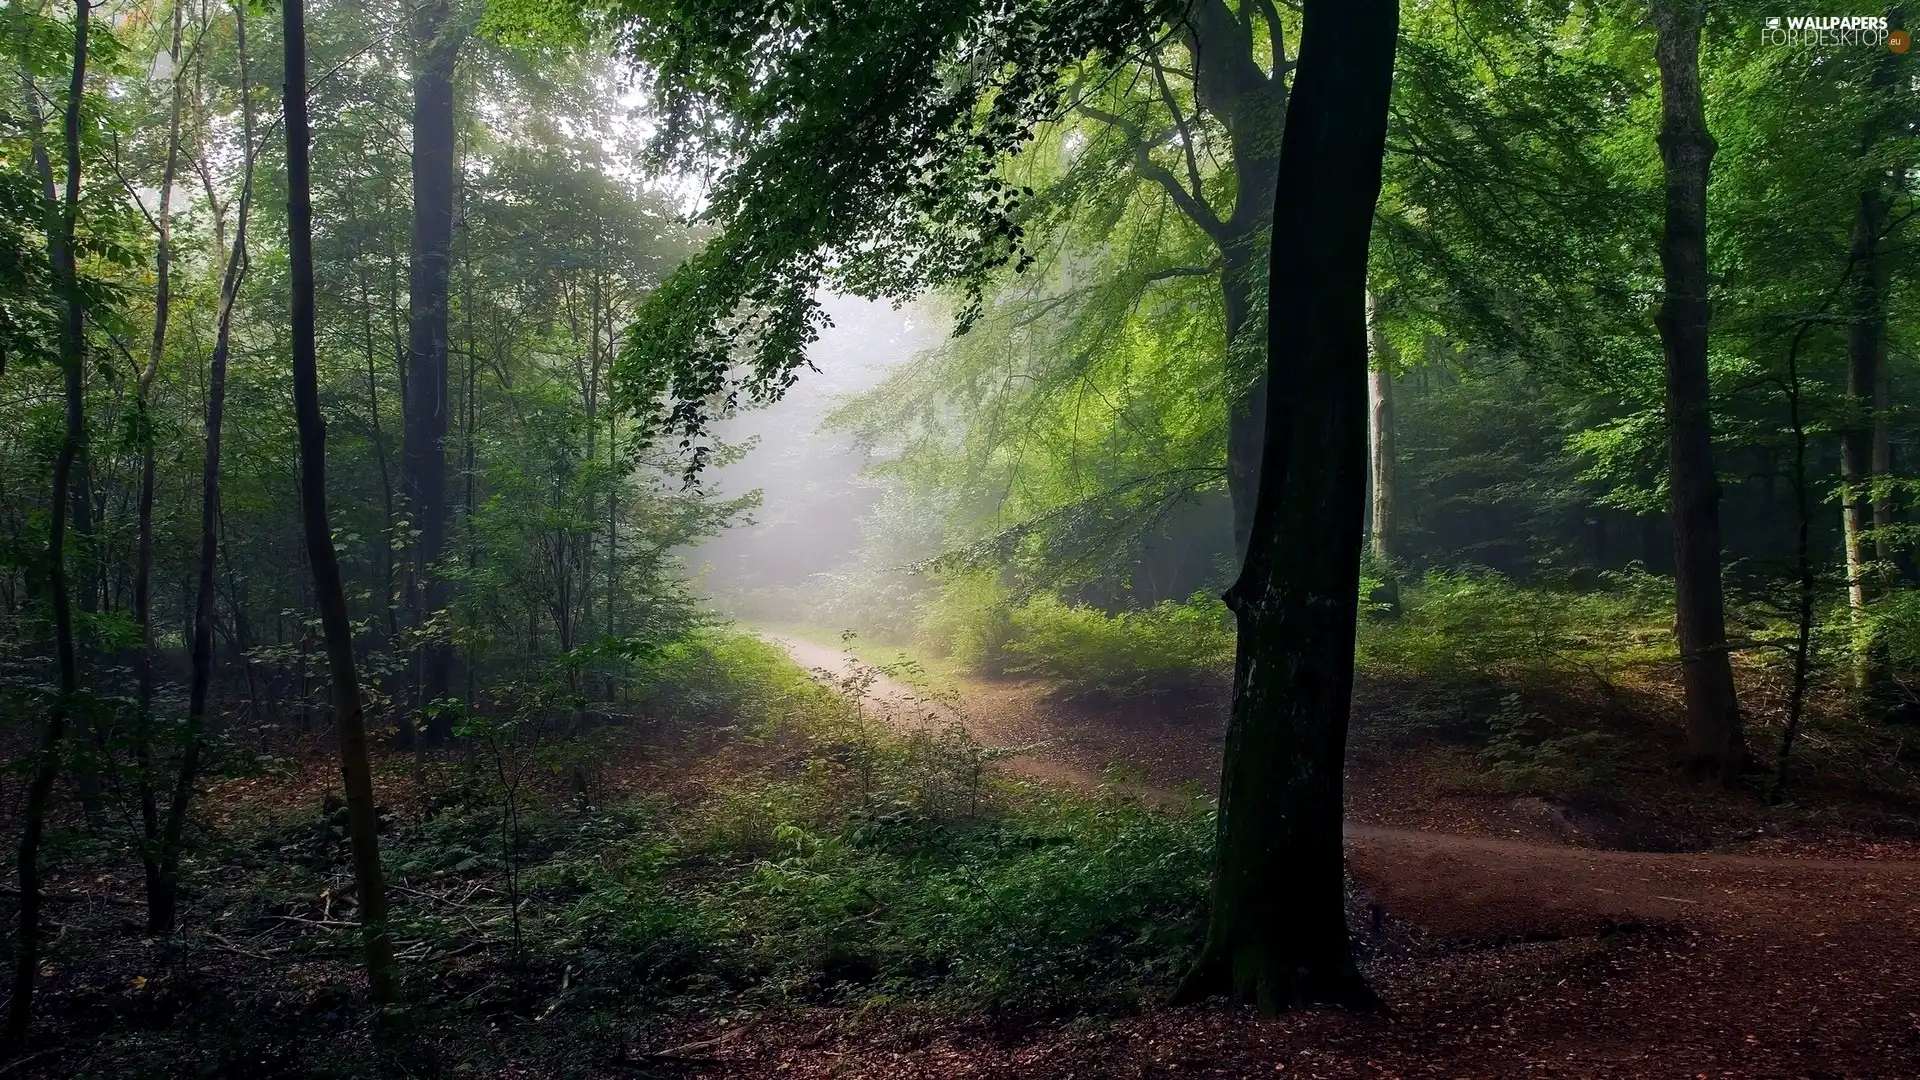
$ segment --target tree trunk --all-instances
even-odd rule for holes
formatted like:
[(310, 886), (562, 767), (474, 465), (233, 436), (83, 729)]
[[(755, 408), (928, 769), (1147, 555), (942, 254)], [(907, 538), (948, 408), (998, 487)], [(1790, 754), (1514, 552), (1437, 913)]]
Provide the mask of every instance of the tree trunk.
[(1887, 283), (1885, 264), (1877, 257), (1878, 239), (1886, 214), (1884, 199), (1876, 188), (1860, 192), (1853, 228), (1851, 257), (1854, 279), (1848, 339), (1848, 365), (1846, 415), (1841, 434), (1841, 458), (1843, 517), (1850, 608), (1857, 617), (1862, 614), (1870, 598), (1868, 533), (1872, 529), (1874, 404), (1880, 369), (1885, 362), (1885, 324), (1881, 300)]
[[(1223, 0), (1195, 0), (1183, 24), (1193, 67), (1195, 101), (1218, 119), (1226, 131), (1237, 189), (1231, 214), (1217, 220), (1204, 205), (1204, 194), (1195, 181), (1190, 217), (1212, 235), (1220, 251), (1229, 385), (1240, 385), (1244, 362), (1237, 351), (1253, 313), (1250, 299), (1258, 280), (1259, 242), (1271, 223), (1272, 200), (1287, 109), (1286, 55), (1281, 31), (1270, 28), (1272, 73), (1259, 66), (1252, 18), (1239, 18)], [(1268, 374), (1257, 350), (1249, 358), (1258, 374), (1243, 393), (1229, 398), (1227, 426), (1228, 483), (1237, 561), (1243, 561), (1250, 541), (1264, 442)]]
[(1395, 453), (1393, 439), (1393, 354), (1385, 333), (1377, 297), (1369, 286), (1366, 296), (1366, 318), (1369, 346), (1368, 393), (1368, 489), (1367, 536), (1374, 572), (1380, 576), (1380, 584), (1369, 597), (1370, 604), (1384, 605), (1390, 614), (1397, 615), (1400, 610), (1399, 582), (1393, 558), (1396, 537), (1395, 502)]
[[(1233, 395), (1228, 404), (1227, 429), (1227, 479), (1236, 562), (1244, 561), (1252, 531), (1264, 437), (1265, 411), (1268, 377), (1263, 371), (1244, 394)], [(1250, 316), (1250, 258), (1243, 253), (1235, 257), (1235, 247), (1223, 246), (1222, 294), (1229, 385), (1234, 385), (1235, 346)]]
[(1369, 379), (1369, 450), (1371, 493), (1369, 546), (1372, 556), (1384, 566), (1390, 563), (1395, 545), (1395, 464), (1393, 402), (1393, 352), (1385, 334), (1377, 299), (1369, 289), (1367, 307), (1370, 352)]
[[(445, 446), (450, 420), (448, 387), (449, 281), (455, 189), (455, 123), (453, 84), (460, 35), (450, 16), (449, 0), (421, 0), (414, 12), (412, 195), (413, 213), (409, 299), (409, 364), (404, 413), (402, 483), (420, 536), (414, 550), (412, 623), (416, 629), (446, 604), (446, 584), (433, 569), (443, 553), (448, 516)], [(421, 645), (422, 704), (446, 696), (450, 676), (451, 650), (441, 641)], [(426, 732), (430, 741), (442, 741), (448, 733), (449, 718), (430, 718)]]
[(142, 635), (137, 667), (135, 754), (138, 767), (143, 836), (148, 846), (141, 852), (145, 884), (150, 899), (162, 888), (160, 862), (155, 845), (160, 837), (152, 755), (152, 702), (154, 691), (153, 635), (151, 625), (151, 576), (153, 561), (153, 515), (157, 463), (151, 416), (151, 394), (165, 351), (170, 314), (171, 284), (171, 191), (177, 174), (184, 81), (179, 66), (184, 24), (180, 0), (172, 4), (169, 53), (171, 78), (168, 141), (160, 188), (156, 231), (154, 320), (147, 364), (138, 384), (138, 431), (142, 448), (133, 603), (134, 617)]
[(325, 637), (341, 751), (349, 835), (358, 889), (360, 922), (373, 999), (383, 1007), (397, 998), (393, 956), (387, 934), (387, 905), (378, 849), (377, 826), (367, 739), (352, 642), (352, 634), (337, 556), (331, 540), (326, 491), (326, 436), (318, 395), (309, 154), (310, 134), (306, 86), (307, 66), (303, 0), (283, 0), (283, 38), (285, 51), (284, 112), (287, 145), (288, 237), (293, 384), (300, 457), (300, 494), (305, 542)]
[(1391, 0), (1308, 0), (1304, 7), (1303, 44), (1281, 151), (1271, 252), (1267, 423), (1254, 527), (1245, 566), (1225, 597), (1239, 625), (1233, 703), (1223, 768), (1209, 928), (1203, 953), (1179, 991), (1183, 999), (1225, 992), (1269, 1012), (1319, 1003), (1376, 1007), (1352, 959), (1345, 923), (1342, 839), (1343, 761), (1352, 683), (1365, 480), (1367, 342), (1363, 311), (1368, 241), (1379, 191), (1398, 12)]
[(243, 180), (237, 208), (233, 246), (224, 271), (217, 314), (215, 342), (210, 359), (205, 424), (201, 542), (190, 654), (191, 672), (185, 742), (166, 821), (158, 842), (158, 869), (150, 881), (147, 932), (156, 935), (172, 932), (176, 921), (179, 865), (186, 819), (198, 773), (201, 735), (206, 717), (213, 665), (213, 629), (217, 596), (215, 570), (219, 547), (221, 438), (233, 309), (247, 264), (247, 228), (252, 189), (253, 131), (244, 3), (234, 3), (244, 149)]
[(65, 302), (60, 351), (65, 399), (65, 432), (55, 459), (50, 493), (48, 562), (49, 596), (54, 624), (59, 687), (43, 731), (22, 814), (22, 835), (18, 852), (19, 925), (12, 992), (6, 1024), (5, 1047), (14, 1053), (24, 1049), (32, 1014), (32, 1001), (39, 965), (40, 925), (39, 850), (67, 727), (80, 692), (78, 660), (66, 565), (66, 538), (72, 474), (85, 438), (84, 371), (86, 360), (85, 313), (77, 275), (74, 247), (81, 183), (81, 114), (85, 83), (90, 23), (90, 0), (77, 0), (74, 27), (73, 64), (64, 121), (66, 180), (64, 203), (57, 207), (50, 199), (43, 208), (54, 280)]
[(1853, 228), (1851, 258), (1854, 279), (1848, 339), (1847, 403), (1841, 442), (1843, 529), (1850, 612), (1854, 622), (1854, 681), (1857, 689), (1868, 692), (1884, 680), (1866, 609), (1875, 592), (1873, 557), (1868, 537), (1873, 526), (1875, 493), (1875, 402), (1886, 362), (1885, 322), (1883, 300), (1888, 283), (1887, 265), (1877, 254), (1887, 208), (1881, 192), (1873, 187), (1860, 192)]
[(1674, 530), (1677, 638), (1681, 655), (1688, 729), (1687, 771), (1730, 787), (1737, 782), (1746, 757), (1726, 638), (1722, 588), (1718, 482), (1713, 463), (1708, 348), (1707, 181), (1715, 144), (1706, 127), (1697, 56), (1704, 12), (1701, 0), (1655, 0), (1656, 54), (1660, 73), (1662, 120), (1658, 139), (1666, 175), (1666, 210), (1661, 256), (1666, 290), (1657, 321), (1665, 355), (1670, 504)]

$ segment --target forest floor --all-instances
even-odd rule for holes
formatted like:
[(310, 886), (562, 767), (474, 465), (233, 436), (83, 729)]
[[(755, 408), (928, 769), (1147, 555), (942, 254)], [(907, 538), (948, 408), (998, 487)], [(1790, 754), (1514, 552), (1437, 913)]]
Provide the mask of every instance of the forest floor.
[[(1682, 805), (1664, 819), (1640, 801), (1577, 794), (1569, 798), (1500, 798), (1456, 792), (1396, 754), (1359, 754), (1348, 783), (1350, 873), (1378, 912), (1404, 929), (1401, 946), (1373, 959), (1368, 974), (1392, 1010), (1390, 1019), (1325, 1013), (1267, 1019), (1229, 1007), (1157, 1008), (1089, 1030), (1060, 1025), (1010, 1032), (988, 1027), (931, 1030), (821, 1015), (760, 1026), (713, 1049), (709, 1076), (930, 1077), (1420, 1076), (1481, 1077), (1920, 1077), (1920, 837), (1878, 824), (1863, 830), (1744, 805)], [(1070, 785), (1123, 784), (1150, 798), (1214, 782), (1224, 727), (1218, 701), (1165, 698), (1126, 706), (1061, 700), (1028, 681), (930, 680), (921, 673), (914, 685), (880, 674), (864, 690), (873, 711), (907, 723), (963, 723), (983, 744), (1024, 748), (1006, 767), (1028, 777)], [(800, 664), (836, 681), (850, 676), (851, 656), (795, 634), (767, 634)]]
[[(1430, 726), (1451, 693), (1428, 685), (1362, 685), (1347, 788), (1353, 928), (1366, 976), (1392, 1011), (1385, 1017), (1322, 1011), (1268, 1018), (1225, 1004), (1165, 1007), (1151, 979), (1069, 1008), (975, 1009), (942, 973), (902, 982), (838, 980), (805, 955), (808, 938), (852, 911), (882, 954), (901, 945), (880, 923), (952, 939), (945, 949), (1031, 949), (1022, 926), (1046, 923), (1032, 908), (1003, 920), (990, 885), (966, 875), (1072, 864), (1062, 879), (1127, 883), (1073, 868), (1106, 856), (1073, 840), (1051, 849), (1068, 863), (958, 861), (931, 923), (906, 921), (933, 868), (818, 839), (816, 862), (766, 848), (701, 846), (692, 832), (733, 829), (734, 813), (788, 799), (820, 759), (789, 738), (755, 739), (725, 717), (648, 737), (646, 724), (608, 728), (607, 756), (594, 765), (597, 807), (568, 806), (563, 759), (529, 759), (557, 799), (529, 828), (519, 906), (541, 938), (519, 945), (513, 887), (493, 859), (502, 818), (482, 804), (463, 814), (456, 780), (492, 769), (471, 746), (426, 760), (383, 746), (375, 766), (394, 824), (384, 843), (401, 965), (419, 1016), (404, 1039), (367, 1025), (348, 868), (329, 795), (338, 779), (331, 745), (316, 736), (278, 749), (274, 771), (211, 782), (180, 934), (142, 935), (137, 863), (71, 846), (54, 874), (39, 1035), (32, 1054), (0, 1065), (0, 1078), (230, 1077), (800, 1078), (1088, 1080), (1197, 1077), (1920, 1078), (1920, 815), (1906, 794), (1856, 782), (1816, 754), (1797, 781), (1797, 804), (1771, 808), (1752, 792), (1704, 794), (1678, 784), (1658, 757), (1658, 705), (1572, 697), (1542, 709), (1584, 710), (1620, 733), (1642, 723), (1604, 785), (1486, 786), (1483, 725), (1470, 737)], [(1166, 803), (1167, 813), (1115, 817), (1125, 832), (1146, 817), (1191, 822), (1217, 772), (1224, 722), (1221, 687), (1107, 698), (1065, 697), (1035, 680), (978, 678), (912, 666), (876, 672), (889, 658), (866, 646), (859, 665), (828, 638), (761, 631), (821, 681), (852, 688), (867, 716), (903, 730), (964, 728), (975, 744), (1009, 749), (1001, 764), (1025, 792), (1088, 791), (1081, 807)], [(1093, 946), (1178, 960), (1164, 943), (1119, 941)], [(1029, 819), (1050, 836), (1078, 818)], [(826, 696), (781, 662), (793, 685)], [(1199, 865), (1168, 876), (1199, 881)]]

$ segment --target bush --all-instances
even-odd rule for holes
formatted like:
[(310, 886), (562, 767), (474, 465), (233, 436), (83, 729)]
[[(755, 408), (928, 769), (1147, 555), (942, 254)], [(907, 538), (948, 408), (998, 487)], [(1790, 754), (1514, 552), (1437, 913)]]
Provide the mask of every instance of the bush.
[(1075, 692), (1119, 693), (1171, 688), (1222, 676), (1230, 671), (1235, 643), (1229, 612), (1218, 598), (1199, 593), (1183, 603), (1168, 601), (1143, 610), (1108, 614), (1096, 608), (1068, 605), (1049, 595), (1037, 596), (1011, 614), (1017, 635), (1006, 647), (1014, 660), (1009, 669), (1039, 675)]
[(1550, 794), (1599, 786), (1610, 779), (1617, 748), (1610, 736), (1598, 731), (1555, 732), (1538, 713), (1522, 709), (1518, 694), (1507, 694), (1488, 720), (1489, 736), (1480, 756), (1501, 790), (1523, 794)]
[(1008, 657), (1007, 646), (1016, 633), (1011, 616), (1011, 603), (992, 572), (963, 572), (946, 577), (939, 584), (934, 596), (922, 606), (919, 623), (923, 642), (937, 654), (949, 657), (965, 668), (988, 674), (1003, 674)]
[(1398, 619), (1362, 622), (1357, 643), (1357, 667), (1370, 674), (1489, 681), (1579, 675), (1607, 682), (1625, 667), (1673, 657), (1669, 592), (1661, 580), (1635, 573), (1608, 575), (1605, 590), (1577, 591), (1521, 586), (1494, 572), (1434, 570), (1403, 594), (1403, 615)]

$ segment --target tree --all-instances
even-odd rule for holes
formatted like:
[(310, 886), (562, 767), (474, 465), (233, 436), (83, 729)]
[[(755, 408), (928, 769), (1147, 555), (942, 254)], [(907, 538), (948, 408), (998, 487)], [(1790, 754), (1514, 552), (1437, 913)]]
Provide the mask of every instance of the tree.
[(1656, 319), (1665, 353), (1669, 496), (1674, 529), (1676, 622), (1686, 700), (1689, 771), (1730, 787), (1736, 783), (1744, 764), (1745, 751), (1727, 641), (1722, 585), (1718, 479), (1714, 469), (1708, 350), (1707, 183), (1715, 143), (1706, 126), (1699, 68), (1699, 44), (1705, 5), (1694, 0), (1654, 0), (1661, 93), (1660, 147), (1666, 180), (1665, 223), (1661, 251), (1666, 290)]
[[(362, 938), (373, 996), (379, 1006), (395, 1003), (398, 991), (387, 927), (387, 904), (378, 846), (377, 823), (363, 707), (341, 572), (329, 525), (326, 486), (326, 428), (319, 406), (312, 240), (305, 19), (302, 0), (283, 0), (283, 45), (285, 57), (283, 100), (286, 152), (288, 247), (291, 281), (290, 299), (294, 404), (299, 437), (300, 495), (303, 530), (323, 627), (341, 755)], [(217, 453), (217, 436), (210, 430), (209, 453)]]
[[(158, 213), (153, 223), (156, 235), (153, 327), (146, 366), (139, 379), (136, 407), (141, 456), (134, 580), (133, 614), (141, 634), (136, 701), (136, 751), (140, 772), (142, 826), (149, 846), (158, 841), (160, 830), (152, 767), (153, 703), (155, 684), (155, 648), (152, 621), (153, 517), (158, 457), (152, 419), (152, 390), (165, 356), (172, 295), (172, 198), (181, 149), (181, 118), (186, 82), (179, 69), (184, 23), (180, 0), (171, 4), (171, 33), (168, 45), (169, 101), (166, 147), (158, 194)], [(142, 858), (149, 904), (149, 932), (155, 932), (154, 913), (157, 898), (167, 890), (160, 853), (148, 848)]]
[(216, 562), (219, 543), (221, 448), (234, 306), (248, 262), (247, 233), (253, 186), (254, 130), (245, 32), (246, 22), (244, 3), (234, 4), (243, 140), (243, 180), (237, 203), (234, 238), (223, 275), (215, 321), (215, 339), (209, 364), (202, 473), (199, 555), (190, 652), (191, 671), (185, 743), (165, 823), (157, 836), (149, 825), (149, 841), (157, 841), (157, 865), (149, 873), (148, 933), (169, 933), (174, 927), (178, 891), (177, 874), (185, 823), (199, 769), (202, 732), (208, 712), (214, 662), (214, 624), (216, 616)]
[(1280, 155), (1269, 284), (1269, 393), (1259, 496), (1247, 560), (1225, 597), (1238, 623), (1232, 712), (1225, 751), (1207, 941), (1179, 993), (1185, 999), (1221, 992), (1270, 1012), (1323, 1003), (1371, 1009), (1376, 1003), (1353, 962), (1346, 931), (1342, 842), (1342, 779), (1353, 672), (1366, 467), (1368, 342), (1364, 312), (1368, 244), (1379, 191), (1398, 22), (1396, 2), (1311, 0), (1304, 7), (1301, 54)]
[[(1149, 50), (1128, 83), (1151, 85), (1148, 94), (1124, 93), (1112, 110), (1081, 100), (1077, 110), (1114, 130), (1139, 179), (1162, 190), (1175, 208), (1201, 230), (1216, 249), (1224, 335), (1225, 378), (1231, 386), (1226, 417), (1226, 471), (1236, 559), (1243, 558), (1249, 541), (1262, 447), (1267, 377), (1259, 362), (1263, 350), (1245, 340), (1263, 331), (1257, 295), (1262, 279), (1262, 244), (1272, 223), (1270, 209), (1287, 106), (1288, 80), (1293, 68), (1280, 15), (1271, 2), (1244, 2), (1237, 13), (1223, 0), (1194, 0), (1176, 24), (1191, 69), (1192, 117), (1180, 101), (1159, 48)], [(1213, 133), (1201, 127), (1209, 117), (1217, 123), (1228, 147), (1230, 188), (1209, 193), (1200, 160)], [(1168, 142), (1177, 146), (1181, 175), (1155, 159), (1154, 151)], [(1269, 68), (1261, 67), (1256, 35), (1264, 21)], [(1063, 184), (1070, 193), (1086, 181), (1070, 174)], [(1106, 163), (1095, 153), (1087, 158), (1094, 169)], [(1216, 204), (1229, 200), (1232, 207), (1223, 213)]]
[(1393, 403), (1394, 354), (1386, 333), (1379, 299), (1370, 288), (1367, 293), (1366, 315), (1369, 341), (1369, 473), (1370, 491), (1368, 543), (1372, 557), (1383, 566), (1392, 560), (1396, 529), (1395, 510), (1395, 461)]
[[(81, 192), (81, 115), (86, 84), (91, 6), (88, 0), (77, 0), (74, 18), (71, 77), (64, 114), (65, 182), (61, 202), (55, 203), (50, 179), (43, 209), (54, 282), (64, 304), (60, 359), (65, 402), (64, 429), (52, 475), (46, 569), (54, 626), (58, 673), (57, 691), (44, 728), (26, 794), (17, 867), (20, 907), (12, 994), (6, 1024), (6, 1046), (22, 1048), (31, 1023), (33, 993), (39, 968), (40, 913), (39, 856), (49, 800), (59, 771), (66, 730), (82, 694), (66, 561), (70, 482), (86, 436), (85, 408), (86, 314), (76, 263), (76, 230)], [(36, 154), (50, 178), (43, 141), (36, 139)]]
[[(449, 281), (455, 211), (456, 139), (454, 76), (461, 45), (468, 32), (461, 11), (449, 0), (420, 0), (412, 6), (413, 55), (412, 174), (413, 220), (409, 283), (409, 351), (405, 377), (402, 482), (419, 536), (412, 563), (411, 618), (416, 630), (447, 602), (445, 577), (436, 567), (445, 547), (450, 508), (447, 495), (446, 443), (451, 413), (449, 390)], [(446, 696), (453, 655), (436, 634), (421, 653), (418, 692), (426, 702)], [(431, 720), (426, 733), (433, 742), (445, 738), (447, 721)]]

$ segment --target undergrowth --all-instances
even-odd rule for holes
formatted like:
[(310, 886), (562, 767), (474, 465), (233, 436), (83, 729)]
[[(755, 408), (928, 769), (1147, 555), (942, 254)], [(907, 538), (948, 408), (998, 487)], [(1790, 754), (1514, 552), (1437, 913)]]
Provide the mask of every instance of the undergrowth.
[[(1169, 988), (1199, 943), (1213, 825), (1207, 807), (1152, 808), (1121, 794), (1057, 793), (1004, 778), (988, 768), (998, 754), (975, 743), (956, 725), (881, 715), (890, 706), (866, 699), (867, 671), (832, 689), (816, 684), (773, 647), (746, 637), (713, 633), (703, 654), (664, 661), (716, 675), (692, 700), (702, 709), (723, 710), (752, 763), (692, 800), (647, 799), (602, 807), (571, 792), (557, 768), (542, 782), (510, 787), (515, 770), (489, 758), (490, 742), (431, 773), (433, 816), (395, 825), (383, 846), (390, 871), (402, 886), (443, 900), (398, 906), (394, 927), (402, 951), (454, 947), (480, 929), (489, 948), (518, 970), (567, 973), (560, 998), (526, 1008), (613, 1008), (683, 1015), (801, 1003), (914, 1004), (1018, 1014), (1121, 1010)], [(287, 844), (308, 876), (275, 892), (278, 901), (313, 896), (338, 867), (314, 865), (303, 831)], [(528, 747), (498, 749), (537, 764), (546, 759)]]

